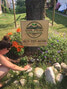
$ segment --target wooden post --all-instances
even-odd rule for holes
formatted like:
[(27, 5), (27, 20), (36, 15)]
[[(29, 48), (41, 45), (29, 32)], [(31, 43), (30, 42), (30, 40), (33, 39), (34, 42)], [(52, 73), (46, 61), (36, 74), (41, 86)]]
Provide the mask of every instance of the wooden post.
[(52, 27), (53, 25), (53, 24), (55, 16), (55, 12), (56, 0), (54, 0), (54, 5), (53, 12), (52, 23)]
[(45, 0), (44, 9), (44, 19), (46, 16), (46, 0)]
[(12, 0), (13, 5), (13, 9), (14, 17), (15, 29), (17, 27), (16, 23), (16, 19), (15, 10), (14, 0)]

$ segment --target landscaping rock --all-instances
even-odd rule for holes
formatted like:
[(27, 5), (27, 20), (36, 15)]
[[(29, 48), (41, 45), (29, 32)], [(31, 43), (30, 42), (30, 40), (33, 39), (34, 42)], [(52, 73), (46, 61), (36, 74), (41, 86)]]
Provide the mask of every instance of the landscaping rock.
[(20, 71), (14, 71), (14, 70), (12, 71), (18, 75), (20, 74)]
[(39, 85), (39, 81), (37, 80), (33, 80), (33, 82), (37, 85)]
[(31, 68), (27, 70), (26, 73), (33, 71), (32, 70), (32, 68)]
[(58, 63), (53, 64), (53, 65), (59, 72), (61, 69), (61, 65)]
[(18, 71), (16, 71), (16, 75), (19, 75), (21, 73)]
[(17, 81), (16, 79), (13, 83), (16, 85), (20, 84), (19, 83), (18, 79)]
[(53, 68), (52, 67), (48, 67), (45, 71), (46, 81), (56, 84), (55, 77), (55, 73), (54, 75)]
[(53, 65), (52, 67), (53, 71), (56, 76), (58, 74), (58, 70), (56, 68), (55, 69)]
[(26, 80), (25, 79), (21, 79), (20, 82), (21, 85), (24, 86), (26, 82)]
[(15, 76), (12, 74), (11, 77), (12, 78)]
[(67, 65), (65, 63), (61, 63), (61, 67), (63, 71), (63, 72), (67, 74)]
[(10, 78), (11, 76), (11, 74), (9, 72), (7, 75), (7, 78)]
[(61, 82), (63, 80), (63, 76), (60, 72), (56, 77), (56, 81), (59, 82)]
[(33, 73), (31, 71), (28, 75), (29, 77), (33, 77)]
[(36, 67), (34, 71), (35, 76), (37, 76), (39, 78), (43, 75), (44, 71), (42, 68)]
[(41, 59), (36, 59), (37, 62), (41, 61), (39, 60)]
[(5, 81), (6, 84), (12, 80), (10, 79), (9, 79)]
[(30, 63), (34, 63), (35, 61), (35, 59), (31, 59), (27, 62)]

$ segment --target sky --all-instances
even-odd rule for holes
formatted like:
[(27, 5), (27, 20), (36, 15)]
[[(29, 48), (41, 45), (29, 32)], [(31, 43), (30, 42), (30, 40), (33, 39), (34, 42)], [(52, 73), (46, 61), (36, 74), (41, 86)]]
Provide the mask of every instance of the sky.
[[(12, 2), (12, 0), (7, 0), (8, 2)], [(17, 0), (13, 0), (15, 1)]]

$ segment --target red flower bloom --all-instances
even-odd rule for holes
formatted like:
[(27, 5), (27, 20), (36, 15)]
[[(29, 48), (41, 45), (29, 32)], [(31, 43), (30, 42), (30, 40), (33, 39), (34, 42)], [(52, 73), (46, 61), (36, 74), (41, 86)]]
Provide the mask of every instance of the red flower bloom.
[(24, 46), (20, 45), (19, 46), (20, 48), (24, 48)]
[(20, 32), (21, 30), (19, 27), (16, 31), (16, 32)]
[(20, 52), (21, 50), (21, 48), (17, 48), (17, 52)]
[(20, 45), (15, 41), (12, 42), (12, 47), (13, 47), (17, 48), (17, 52), (20, 52), (21, 50), (21, 48), (25, 47), (21, 45)]
[(12, 35), (12, 32), (11, 32), (9, 33), (8, 34), (8, 35)]
[(12, 42), (12, 47), (18, 48), (18, 43), (15, 41)]

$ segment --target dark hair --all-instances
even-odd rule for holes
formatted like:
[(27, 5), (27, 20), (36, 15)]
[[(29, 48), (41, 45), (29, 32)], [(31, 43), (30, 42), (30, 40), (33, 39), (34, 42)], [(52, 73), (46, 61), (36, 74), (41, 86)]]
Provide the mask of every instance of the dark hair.
[(4, 49), (5, 48), (9, 49), (10, 47), (11, 49), (12, 44), (9, 39), (9, 36), (4, 36), (2, 40), (0, 42), (0, 50)]

